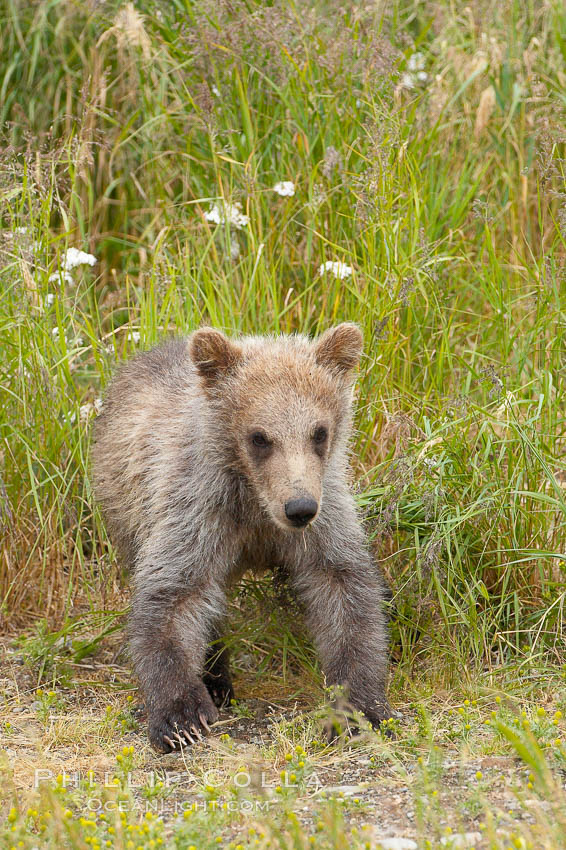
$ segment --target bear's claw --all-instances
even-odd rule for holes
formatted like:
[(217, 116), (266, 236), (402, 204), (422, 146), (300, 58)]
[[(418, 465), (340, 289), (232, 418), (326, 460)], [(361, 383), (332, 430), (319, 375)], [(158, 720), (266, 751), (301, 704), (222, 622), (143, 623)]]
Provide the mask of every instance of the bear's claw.
[(218, 712), (204, 686), (200, 682), (199, 685), (185, 691), (182, 697), (178, 697), (166, 705), (155, 706), (149, 717), (149, 737), (153, 746), (160, 751), (166, 753), (199, 741), (210, 732), (210, 725), (214, 723), (218, 716)]
[(359, 720), (362, 714), (374, 730), (381, 729), (387, 737), (392, 737), (392, 732), (384, 723), (391, 715), (391, 710), (385, 700), (380, 702), (376, 701), (371, 705), (362, 707), (350, 702), (346, 698), (341, 697), (334, 700), (324, 724), (324, 733), (329, 744), (333, 743), (344, 734), (348, 737), (359, 735), (361, 730)]

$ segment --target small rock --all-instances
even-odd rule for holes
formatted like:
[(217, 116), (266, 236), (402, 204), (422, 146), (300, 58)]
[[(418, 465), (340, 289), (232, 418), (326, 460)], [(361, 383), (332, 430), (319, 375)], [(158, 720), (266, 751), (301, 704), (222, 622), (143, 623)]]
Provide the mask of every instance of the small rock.
[(385, 850), (417, 850), (418, 845), (414, 840), (402, 837), (389, 837), (389, 838), (376, 839), (377, 846)]
[(331, 794), (341, 794), (344, 796), (351, 796), (364, 790), (364, 787), (361, 785), (341, 785), (339, 786), (332, 786), (325, 789), (326, 793)]
[(458, 848), (472, 848), (482, 841), (481, 833), (473, 831), (475, 832), (457, 833), (441, 838), (441, 844), (455, 850)]
[(525, 805), (529, 808), (539, 808), (544, 810), (546, 809), (550, 809), (551, 805), (550, 801), (540, 800), (535, 798), (525, 800)]

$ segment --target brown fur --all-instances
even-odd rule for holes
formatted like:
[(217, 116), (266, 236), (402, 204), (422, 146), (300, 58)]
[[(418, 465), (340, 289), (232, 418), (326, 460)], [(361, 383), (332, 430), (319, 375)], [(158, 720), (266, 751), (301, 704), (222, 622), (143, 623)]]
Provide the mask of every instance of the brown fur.
[(112, 540), (133, 574), (134, 593), (129, 627), (132, 656), (146, 698), (151, 742), (161, 750), (200, 736), (217, 717), (216, 705), (233, 696), (226, 651), (217, 643), (223, 618), (226, 589), (248, 568), (263, 570), (283, 566), (301, 603), (329, 684), (344, 685), (351, 703), (376, 724), (389, 713), (385, 694), (387, 638), (382, 603), (384, 595), (380, 574), (370, 556), (347, 483), (347, 443), (350, 434), (353, 372), (361, 353), (362, 339), (358, 327), (344, 323), (313, 342), (302, 336), (248, 337), (233, 342), (214, 329), (201, 329), (186, 339), (176, 339), (133, 359), (115, 377), (95, 428), (94, 481)]

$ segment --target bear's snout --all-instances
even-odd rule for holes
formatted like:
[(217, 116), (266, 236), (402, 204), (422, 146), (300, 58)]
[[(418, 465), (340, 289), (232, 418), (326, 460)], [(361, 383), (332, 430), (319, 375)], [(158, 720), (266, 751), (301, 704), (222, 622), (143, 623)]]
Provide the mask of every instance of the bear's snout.
[(290, 500), (285, 503), (285, 513), (287, 518), (294, 527), (301, 528), (305, 527), (316, 516), (318, 509), (318, 504), (311, 496), (302, 496), (302, 497)]

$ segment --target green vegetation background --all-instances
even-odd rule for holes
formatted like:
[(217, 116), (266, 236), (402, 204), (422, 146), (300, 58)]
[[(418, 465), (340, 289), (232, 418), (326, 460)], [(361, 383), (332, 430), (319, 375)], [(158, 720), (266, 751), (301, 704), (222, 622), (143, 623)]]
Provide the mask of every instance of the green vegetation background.
[[(364, 330), (365, 355), (359, 375), (354, 464), (361, 505), (392, 590), (392, 649), (401, 679), (420, 660), (450, 676), (544, 656), (560, 663), (564, 656), (566, 471), (565, 410), (565, 250), (564, 119), (566, 72), (566, 13), (561, 2), (395, 2), (344, 5), (332, 2), (88, 2), (4, 0), (0, 7), (0, 109), (3, 149), (0, 167), (0, 383), (0, 592), (2, 625), (11, 632), (46, 618), (51, 632), (85, 614), (123, 609), (119, 574), (92, 497), (88, 474), (90, 426), (105, 385), (119, 361), (171, 334), (209, 323), (235, 333), (317, 332), (341, 320), (356, 320)], [(250, 221), (238, 227), (206, 220), (215, 203), (237, 205)], [(62, 274), (69, 245), (94, 254), (98, 262)], [(343, 279), (319, 269), (327, 261), (344, 262), (353, 272)], [(295, 184), (294, 196), (281, 197), (272, 186), (287, 179)]]

